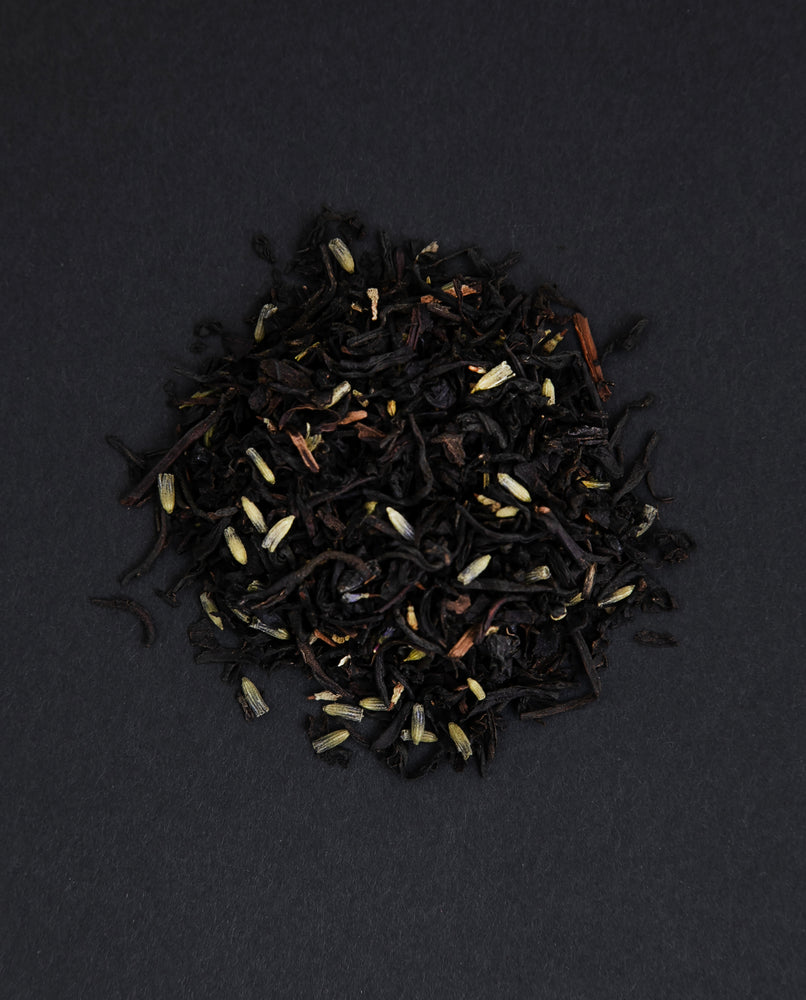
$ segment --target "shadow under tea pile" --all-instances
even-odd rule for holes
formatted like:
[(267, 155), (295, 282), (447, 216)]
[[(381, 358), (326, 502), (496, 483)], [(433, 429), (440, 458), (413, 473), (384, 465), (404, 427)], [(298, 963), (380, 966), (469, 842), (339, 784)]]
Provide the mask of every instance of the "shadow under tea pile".
[[(326, 759), (345, 762), (353, 745), (369, 747), (390, 765), (413, 777), (450, 758), (458, 768), (472, 757), (483, 767), (493, 756), (503, 711), (511, 704), (522, 719), (540, 719), (581, 706), (598, 697), (607, 632), (639, 609), (660, 611), (675, 606), (666, 590), (647, 581), (646, 566), (685, 558), (692, 543), (686, 534), (661, 530), (651, 493), (640, 499), (655, 434), (636, 463), (625, 467), (620, 445), (632, 404), (612, 426), (602, 405), (609, 393), (586, 318), (552, 287), (528, 295), (506, 282), (508, 262), (489, 264), (472, 249), (442, 257), (437, 244), (393, 247), (383, 233), (362, 253), (357, 219), (324, 212), (286, 273), (276, 271), (247, 336), (219, 330), (226, 353), (195, 376), (196, 392), (173, 400), (180, 416), (176, 444), (160, 457), (127, 454), (140, 480), (122, 503), (156, 502), (158, 535), (153, 551), (127, 578), (143, 573), (168, 544), (189, 556), (189, 569), (166, 596), (173, 604), (181, 588), (195, 589), (204, 615), (189, 631), (199, 662), (223, 662), (248, 718), (265, 714), (270, 697), (264, 669), (293, 665), (308, 672), (315, 690), (307, 728), (315, 750)], [(636, 637), (650, 644), (674, 644), (671, 635), (643, 630)], [(631, 347), (636, 327), (614, 345)], [(264, 240), (255, 249), (268, 259)]]

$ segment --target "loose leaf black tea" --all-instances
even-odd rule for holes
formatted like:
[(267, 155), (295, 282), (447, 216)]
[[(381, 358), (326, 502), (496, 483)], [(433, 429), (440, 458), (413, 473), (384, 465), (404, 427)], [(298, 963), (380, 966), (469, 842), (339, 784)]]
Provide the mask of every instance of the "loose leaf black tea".
[[(490, 263), (474, 248), (444, 255), (436, 243), (396, 246), (381, 232), (368, 249), (358, 218), (323, 211), (284, 274), (274, 266), (265, 238), (255, 240), (255, 250), (271, 264), (271, 280), (244, 333), (207, 325), (199, 335), (220, 334), (225, 353), (191, 375), (194, 391), (171, 394), (178, 416), (175, 444), (161, 452), (139, 455), (112, 439), (129, 464), (134, 483), (123, 504), (154, 503), (158, 531), (153, 549), (123, 581), (145, 573), (168, 545), (188, 556), (187, 570), (163, 596), (172, 605), (184, 588), (195, 589), (202, 615), (189, 631), (198, 663), (222, 663), (248, 719), (268, 713), (265, 672), (289, 665), (306, 671), (315, 687), (307, 728), (315, 753), (345, 764), (352, 744), (367, 747), (397, 771), (415, 777), (450, 759), (458, 769), (473, 757), (483, 769), (492, 758), (505, 712), (523, 719), (543, 719), (587, 704), (599, 696), (609, 631), (640, 611), (670, 610), (676, 602), (647, 572), (655, 565), (684, 560), (693, 544), (687, 534), (662, 528), (657, 497), (646, 482), (657, 435), (651, 434), (635, 462), (625, 464), (622, 443), (630, 413), (649, 404), (649, 397), (630, 404), (612, 423), (603, 405), (611, 392), (586, 315), (552, 286), (525, 294), (506, 277), (514, 258)], [(643, 320), (602, 350), (634, 348)], [(673, 636), (642, 629), (635, 638), (649, 645), (673, 645)]]

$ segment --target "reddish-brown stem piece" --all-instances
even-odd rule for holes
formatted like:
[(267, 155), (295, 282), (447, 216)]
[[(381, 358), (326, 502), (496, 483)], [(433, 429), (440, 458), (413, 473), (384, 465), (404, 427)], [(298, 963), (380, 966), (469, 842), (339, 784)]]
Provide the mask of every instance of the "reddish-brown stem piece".
[(597, 350), (592, 336), (587, 318), (583, 314), (576, 312), (573, 316), (574, 326), (579, 340), (583, 355), (599, 395), (603, 402), (611, 396), (611, 390), (605, 381), (602, 369), (599, 362)]
[(303, 436), (298, 431), (286, 429), (286, 433), (289, 437), (297, 449), (305, 465), (313, 472), (319, 473), (319, 466), (308, 446)]

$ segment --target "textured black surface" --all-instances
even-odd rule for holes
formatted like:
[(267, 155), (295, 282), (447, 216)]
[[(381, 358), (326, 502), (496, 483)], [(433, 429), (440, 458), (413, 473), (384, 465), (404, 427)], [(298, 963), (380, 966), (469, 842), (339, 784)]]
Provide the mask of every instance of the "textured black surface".
[[(3, 479), (3, 784), (0, 989), (2, 997), (319, 997), (798, 998), (805, 993), (803, 891), (803, 375), (803, 19), (797, 4), (363, 4), (141, 3), (128, 7), (38, 2), (2, 5), (2, 122)], [(635, 354), (610, 360), (620, 400), (652, 390), (659, 403), (639, 424), (662, 429), (657, 481), (678, 496), (671, 519), (695, 533), (700, 545), (692, 564), (668, 576), (684, 610), (645, 626), (671, 628), (681, 640), (674, 650), (615, 644), (600, 704), (541, 726), (511, 725), (489, 779), (446, 771), (420, 783), (401, 783), (363, 756), (346, 772), (319, 764), (300, 730), (307, 687), (285, 674), (267, 683), (271, 715), (247, 727), (215, 668), (194, 665), (183, 631), (192, 611), (158, 608), (159, 641), (140, 647), (137, 622), (90, 606), (87, 595), (116, 591), (116, 574), (140, 555), (150, 536), (149, 515), (115, 506), (126, 472), (102, 439), (107, 431), (157, 445), (168, 418), (160, 388), (173, 363), (187, 364), (193, 322), (214, 315), (236, 324), (252, 304), (264, 272), (248, 246), (253, 230), (267, 230), (283, 253), (321, 201), (361, 210), (369, 223), (448, 245), (475, 240), (491, 255), (521, 249), (518, 281), (554, 280), (581, 304), (602, 334), (639, 312), (652, 318), (651, 336)], [(168, 566), (132, 592), (156, 605), (150, 590), (170, 578)]]

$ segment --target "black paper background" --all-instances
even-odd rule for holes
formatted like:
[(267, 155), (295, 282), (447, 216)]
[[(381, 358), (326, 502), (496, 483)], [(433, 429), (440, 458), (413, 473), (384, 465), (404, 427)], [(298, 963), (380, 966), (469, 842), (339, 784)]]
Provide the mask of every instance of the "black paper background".
[[(4, 2), (0, 16), (2, 102), (2, 435), (3, 783), (0, 996), (11, 998), (445, 998), (798, 998), (805, 995), (803, 889), (803, 318), (804, 18), (796, 2), (313, 3), (144, 2), (131, 4)], [(189, 365), (192, 324), (209, 316), (240, 323), (265, 279), (249, 238), (262, 228), (286, 255), (307, 218), (326, 200), (400, 236), (478, 243), (492, 256), (520, 249), (519, 282), (552, 279), (583, 305), (602, 339), (636, 313), (652, 318), (651, 334), (639, 350), (608, 365), (621, 401), (653, 390), (659, 401), (638, 429), (661, 428), (657, 481), (678, 497), (668, 519), (697, 535), (697, 556), (668, 578), (683, 607), (671, 623), (679, 648), (649, 651), (618, 637), (599, 705), (541, 725), (510, 725), (489, 779), (446, 770), (422, 782), (402, 783), (364, 755), (345, 773), (316, 761), (300, 728), (309, 689), (298, 676), (272, 675), (269, 718), (248, 726), (215, 668), (194, 665), (184, 631), (194, 609), (169, 612), (151, 594), (172, 575), (168, 565), (131, 591), (157, 608), (160, 641), (144, 650), (134, 621), (89, 606), (87, 595), (117, 591), (117, 577), (149, 544), (151, 517), (115, 504), (127, 477), (103, 435), (117, 432), (136, 445), (159, 445), (171, 426), (161, 387), (173, 364)]]

